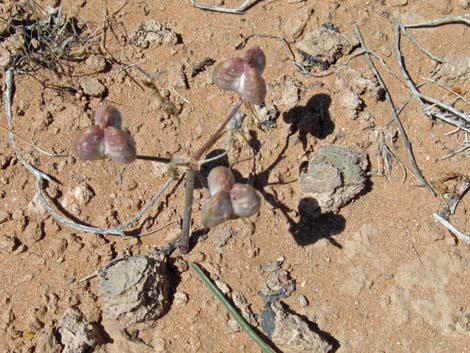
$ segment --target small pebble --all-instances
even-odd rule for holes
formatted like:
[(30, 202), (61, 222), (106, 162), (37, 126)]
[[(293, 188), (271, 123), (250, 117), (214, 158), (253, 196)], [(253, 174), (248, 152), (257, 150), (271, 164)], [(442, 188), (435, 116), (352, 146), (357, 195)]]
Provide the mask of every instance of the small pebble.
[(100, 97), (104, 95), (106, 89), (105, 87), (98, 79), (94, 78), (87, 78), (80, 83), (80, 87), (82, 88), (84, 94), (93, 97)]
[(18, 244), (17, 238), (5, 235), (1, 235), (0, 238), (0, 251), (9, 253), (14, 251)]
[(219, 280), (216, 280), (215, 282), (216, 286), (220, 289), (223, 294), (227, 294), (231, 291), (229, 287), (226, 283)]
[(225, 323), (225, 327), (229, 333), (235, 333), (239, 331), (240, 330), (240, 326), (238, 324), (236, 320), (231, 317), (230, 317), (228, 321)]
[(187, 294), (183, 292), (177, 292), (174, 294), (174, 298), (173, 300), (175, 305), (180, 306), (184, 306), (188, 302), (188, 298), (189, 299)]
[(7, 222), (9, 219), (10, 221), (10, 215), (7, 211), (1, 210), (0, 211), (0, 224)]
[(304, 308), (308, 306), (308, 302), (307, 298), (303, 295), (299, 295), (298, 299), (300, 307)]
[(390, 6), (397, 7), (406, 6), (408, 2), (407, 0), (389, 0), (388, 3)]

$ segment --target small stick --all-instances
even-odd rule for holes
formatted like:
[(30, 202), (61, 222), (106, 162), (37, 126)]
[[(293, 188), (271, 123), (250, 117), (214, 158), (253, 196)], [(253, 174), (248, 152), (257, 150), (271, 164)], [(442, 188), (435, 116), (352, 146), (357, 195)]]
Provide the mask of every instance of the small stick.
[(183, 222), (182, 227), (180, 238), (178, 243), (181, 254), (188, 254), (190, 246), (190, 241), (189, 237), (192, 212), (193, 203), (194, 183), (195, 179), (196, 171), (190, 168), (186, 173), (185, 199), (184, 200)]
[(416, 38), (403, 27), (402, 28), (403, 32), (408, 39), (414, 44), (426, 55), (433, 60), (439, 63), (446, 63), (447, 61), (435, 55), (421, 45)]
[(202, 147), (193, 154), (192, 159), (195, 161), (199, 161), (207, 150), (211, 148), (219, 138), (225, 127), (230, 121), (243, 103), (243, 100), (240, 98), (238, 102), (232, 107), (227, 116), (225, 120), (219, 127), (216, 131)]
[(464, 23), (468, 25), (470, 25), (470, 14), (466, 14), (462, 16), (451, 16), (433, 20), (425, 22), (404, 25), (405, 28), (419, 28), (432, 27), (453, 23)]
[(446, 228), (460, 240), (464, 242), (469, 245), (470, 245), (470, 236), (465, 234), (460, 231), (441, 216), (437, 213), (433, 213), (433, 218), (443, 225)]
[(200, 2), (195, 0), (192, 0), (192, 5), (200, 9), (212, 11), (219, 12), (234, 14), (241, 14), (249, 7), (255, 4), (259, 0), (245, 0), (239, 7), (235, 8), (227, 8), (220, 6), (216, 6), (203, 3)]
[(386, 99), (391, 109), (393, 118), (397, 124), (402, 137), (414, 170), (414, 174), (427, 189), (435, 196), (437, 195), (428, 182), (424, 178), (421, 173), (417, 165), (412, 149), (411, 144), (407, 136), (404, 128), (394, 106), (392, 99), (388, 90), (385, 84), (377, 70), (374, 63), (371, 58), (359, 28), (358, 25), (355, 25), (356, 34), (363, 50), (365, 52), (366, 58), (370, 67), (377, 79), (379, 83), (384, 90)]
[(430, 82), (435, 84), (446, 91), (460, 99), (464, 102), (470, 105), (470, 103), (465, 97), (449, 88), (442, 84), (428, 77), (422, 77), (422, 79), (423, 79)]
[(161, 231), (167, 227), (173, 224), (175, 224), (179, 222), (178, 220), (174, 220), (174, 221), (169, 222), (161, 226), (156, 229), (152, 230), (148, 232), (139, 234), (139, 238), (153, 234)]
[[(450, 118), (449, 114), (464, 120), (468, 123), (470, 123), (470, 116), (449, 105), (435, 99), (420, 92), (413, 82), (404, 66), (403, 60), (403, 56), (400, 50), (400, 44), (401, 32), (403, 32), (405, 28), (429, 27), (449, 23), (462, 22), (470, 25), (470, 17), (464, 16), (457, 16), (414, 25), (403, 25), (398, 22), (395, 26), (395, 33), (394, 50), (398, 65), (408, 87), (421, 106), (424, 113), (430, 117), (435, 117), (445, 121), (455, 126), (459, 126), (459, 123)], [(425, 102), (431, 103), (432, 104), (447, 112), (448, 114), (433, 111)]]

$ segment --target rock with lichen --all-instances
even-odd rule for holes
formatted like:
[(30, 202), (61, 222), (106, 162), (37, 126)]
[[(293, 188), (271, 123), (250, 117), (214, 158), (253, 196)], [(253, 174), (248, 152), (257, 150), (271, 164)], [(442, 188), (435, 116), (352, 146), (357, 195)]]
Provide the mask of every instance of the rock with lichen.
[(282, 303), (274, 302), (272, 303), (267, 303), (261, 315), (262, 320), (261, 325), (263, 330), (278, 348), (285, 353), (327, 353), (332, 349), (332, 345), (320, 336), (309, 324), (305, 319), (298, 315), (287, 310)]
[(95, 327), (86, 321), (86, 320), (81, 312), (73, 308), (69, 308), (59, 322), (59, 332), (61, 336), (61, 342), (64, 347), (63, 353), (83, 353), (92, 351), (99, 341), (99, 335)]
[(307, 170), (301, 174), (299, 182), (301, 191), (307, 196), (316, 200), (321, 213), (336, 212), (356, 196), (360, 192), (364, 189), (366, 181), (365, 172), (368, 166), (367, 155), (363, 152), (357, 152), (350, 148), (337, 146), (327, 146), (319, 149), (309, 164)]
[(157, 319), (163, 315), (168, 308), (169, 302), (169, 282), (167, 277), (166, 258), (165, 254), (157, 254), (150, 256), (133, 256), (113, 261), (100, 271), (100, 295), (103, 301), (103, 315), (105, 319), (116, 319), (126, 325)]
[(307, 67), (318, 66), (323, 69), (326, 69), (335, 63), (342, 56), (351, 53), (359, 44), (357, 38), (352, 34), (342, 34), (337, 27), (330, 23), (326, 23), (318, 29), (314, 31), (306, 33), (301, 40), (296, 45), (297, 51), (301, 54), (304, 59), (303, 65)]
[(130, 43), (144, 49), (154, 46), (158, 46), (164, 43), (170, 46), (175, 46), (178, 42), (178, 35), (170, 29), (165, 26), (159, 22), (155, 20), (148, 20), (142, 22), (136, 30), (130, 37)]

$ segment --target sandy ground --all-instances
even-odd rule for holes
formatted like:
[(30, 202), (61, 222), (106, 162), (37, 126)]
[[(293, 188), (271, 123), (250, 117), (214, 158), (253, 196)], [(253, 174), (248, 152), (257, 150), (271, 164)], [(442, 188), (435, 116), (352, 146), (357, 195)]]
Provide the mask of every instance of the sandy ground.
[[(200, 237), (187, 256), (172, 255), (173, 289), (177, 294), (167, 313), (150, 327), (139, 327), (139, 340), (126, 339), (112, 324), (103, 327), (110, 339), (95, 352), (261, 352), (245, 333), (230, 325), (228, 314), (186, 264), (195, 261), (228, 286), (231, 292), (242, 292), (254, 313), (262, 311), (263, 300), (258, 293), (269, 275), (263, 266), (283, 257), (283, 267), (295, 282), (295, 290), (284, 301), (292, 311), (302, 315), (330, 337), (334, 352), (470, 352), (470, 247), (459, 241), (431, 218), (443, 203), (442, 198), (433, 196), (409, 171), (403, 182), (403, 168), (395, 161), (391, 177), (380, 176), (377, 150), (383, 130), (384, 141), (403, 164), (410, 166), (407, 152), (393, 122), (389, 105), (367, 90), (357, 96), (363, 101), (357, 111), (344, 102), (349, 68), (369, 79), (374, 78), (363, 55), (344, 55), (329, 70), (332, 74), (321, 78), (301, 74), (290, 60), (285, 44), (276, 38), (253, 37), (247, 45), (260, 45), (266, 54), (267, 66), (263, 75), (268, 85), (266, 105), (276, 105), (279, 114), (273, 127), (258, 128), (247, 118), (242, 132), (256, 152), (254, 159), (244, 139), (236, 138), (228, 159), (238, 179), (251, 182), (264, 198), (252, 235), (247, 224), (234, 219)], [(167, 179), (158, 163), (140, 159), (125, 167), (110, 160), (83, 162), (71, 156), (71, 142), (80, 128), (90, 125), (95, 109), (101, 104), (114, 104), (123, 114), (123, 126), (135, 137), (139, 156), (183, 156), (175, 122), (159, 109), (152, 91), (140, 83), (148, 78), (130, 65), (140, 65), (181, 109), (182, 132), (191, 152), (200, 147), (236, 100), (235, 94), (217, 89), (211, 82), (212, 66), (191, 78), (191, 68), (206, 58), (217, 60), (242, 54), (234, 47), (252, 33), (284, 36), (293, 48), (306, 35), (329, 21), (345, 35), (354, 36), (354, 24), (358, 24), (368, 47), (384, 59), (396, 76), (400, 75), (393, 52), (393, 22), (412, 23), (470, 12), (468, 1), (354, 1), (260, 1), (240, 16), (196, 10), (188, 0), (131, 1), (124, 3), (83, 0), (62, 2), (64, 14), (78, 17), (93, 32), (100, 33), (106, 8), (112, 23), (106, 37), (107, 58), (90, 53), (87, 61), (75, 63), (58, 75), (42, 67), (32, 75), (16, 74), (13, 108), (13, 130), (44, 148), (69, 155), (49, 158), (19, 140), (21, 157), (61, 182), (47, 184), (46, 191), (71, 217), (95, 226), (112, 227), (126, 221), (144, 205)], [(174, 184), (166, 195), (130, 230), (144, 233), (167, 226), (140, 239), (100, 236), (68, 228), (48, 215), (35, 196), (35, 180), (16, 157), (5, 132), (0, 141), (0, 352), (50, 352), (44, 337), (71, 306), (79, 309), (89, 322), (104, 325), (97, 279), (78, 282), (117, 256), (145, 254), (175, 240), (178, 235), (184, 195), (183, 183)], [(335, 144), (368, 153), (368, 181), (364, 191), (338, 212), (313, 221), (300, 219), (299, 202), (303, 197), (298, 182), (301, 165), (309, 161), (320, 147)], [(464, 142), (464, 134), (445, 135), (455, 128), (425, 116), (416, 100), (411, 99), (400, 115), (423, 176), (435, 187), (449, 173), (469, 174), (466, 154), (439, 160)], [(411, 31), (427, 49), (453, 63), (466, 58), (468, 66), (470, 29), (460, 23)], [(425, 80), (436, 69), (436, 63), (403, 38), (402, 49), (408, 72), (427, 94), (449, 101), (449, 92)], [(127, 42), (143, 21), (156, 20), (178, 36), (142, 48)], [(320, 104), (329, 127), (318, 133), (302, 126), (292, 129), (293, 108), (313, 109)], [(410, 99), (407, 87), (378, 63), (381, 74), (397, 107)], [(450, 221), (461, 229), (470, 229), (467, 213), (470, 203), (465, 196)], [(195, 194), (193, 232), (201, 231), (200, 205), (208, 190), (199, 187)], [(464, 77), (444, 83), (465, 95), (470, 91), (470, 71)], [(40, 81), (73, 88), (73, 92), (43, 87)], [(8, 17), (8, 4), (0, 3), (3, 18)], [(225, 6), (237, 6), (242, 1), (224, 0)], [(460, 102), (460, 109), (469, 112), (469, 104)], [(7, 125), (2, 108), (1, 123)], [(216, 148), (225, 149), (223, 139)], [(39, 2), (44, 7), (54, 2)]]

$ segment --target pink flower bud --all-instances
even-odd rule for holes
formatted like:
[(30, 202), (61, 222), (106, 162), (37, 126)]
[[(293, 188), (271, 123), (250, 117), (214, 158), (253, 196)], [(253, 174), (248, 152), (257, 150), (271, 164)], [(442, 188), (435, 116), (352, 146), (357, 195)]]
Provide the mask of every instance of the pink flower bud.
[(221, 191), (229, 192), (235, 182), (233, 174), (230, 169), (223, 166), (219, 166), (214, 168), (209, 172), (208, 179), (208, 186), (211, 197)]
[(231, 218), (233, 214), (232, 207), (229, 194), (222, 191), (212, 196), (203, 203), (201, 212), (202, 216), (202, 223), (205, 228), (211, 228), (216, 226)]
[(100, 127), (95, 125), (82, 129), (74, 141), (73, 145), (74, 151), (74, 155), (78, 158), (84, 160), (96, 160), (105, 158), (104, 147), (104, 135), (103, 131)]
[(234, 215), (244, 218), (249, 217), (255, 214), (259, 211), (261, 203), (261, 198), (255, 189), (251, 186), (247, 184), (242, 184), (236, 183), (229, 192), (233, 210)]
[(266, 57), (264, 53), (261, 48), (257, 46), (252, 47), (246, 51), (243, 57), (243, 61), (255, 68), (260, 75), (262, 74), (265, 68), (266, 64)]
[(118, 162), (123, 163), (129, 163), (133, 162), (136, 158), (136, 149), (134, 140), (127, 132), (112, 126), (107, 126), (109, 127), (104, 128), (104, 154), (108, 157)]
[(239, 58), (230, 58), (219, 63), (215, 66), (212, 77), (214, 84), (221, 89), (234, 91), (241, 95), (248, 102), (259, 105), (263, 103), (266, 95), (266, 84), (261, 74), (265, 66), (265, 57), (260, 48), (256, 47), (247, 51), (243, 60)]
[(95, 125), (99, 125), (102, 129), (108, 126), (112, 126), (117, 128), (121, 128), (122, 118), (121, 114), (118, 109), (112, 106), (101, 106), (96, 109), (95, 115)]

